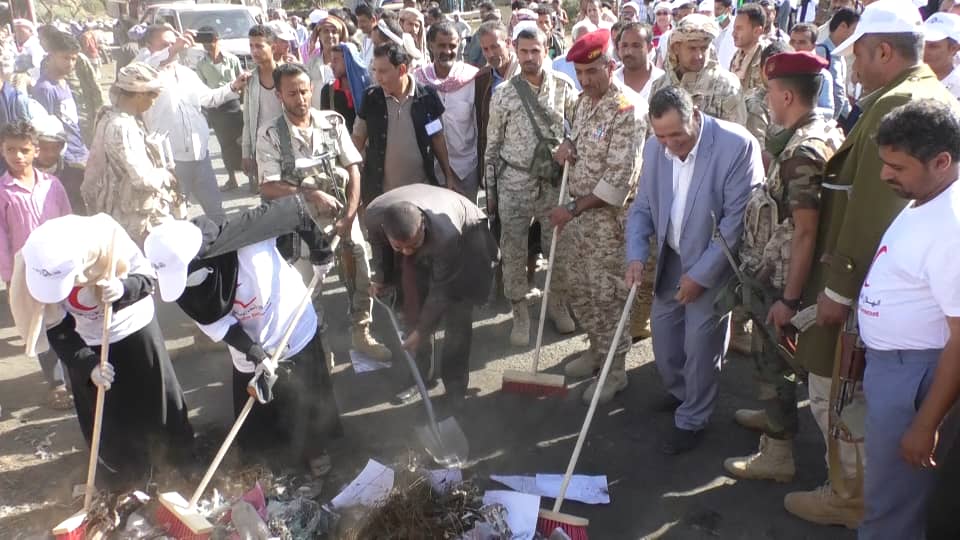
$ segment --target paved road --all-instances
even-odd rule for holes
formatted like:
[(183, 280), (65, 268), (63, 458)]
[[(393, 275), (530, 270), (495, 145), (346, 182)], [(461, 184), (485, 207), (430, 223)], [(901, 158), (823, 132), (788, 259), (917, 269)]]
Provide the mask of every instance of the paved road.
[[(795, 488), (812, 489), (824, 478), (823, 446), (803, 401), (801, 434), (796, 442), (799, 472), (794, 484), (734, 481), (722, 469), (723, 457), (746, 454), (756, 448), (757, 436), (733, 424), (733, 410), (754, 404), (755, 386), (751, 361), (733, 357), (724, 366), (719, 404), (700, 448), (680, 457), (665, 457), (658, 450), (661, 435), (672, 425), (672, 416), (650, 411), (651, 406), (663, 393), (647, 341), (635, 346), (628, 357), (629, 387), (610, 405), (600, 408), (577, 469), (579, 473), (608, 475), (611, 503), (600, 507), (569, 503), (562, 510), (591, 519), (590, 536), (600, 539), (664, 538), (691, 539), (853, 539), (855, 534), (844, 529), (814, 527), (790, 516), (782, 509), (782, 495)], [(485, 487), (496, 487), (488, 478), (490, 474), (560, 473), (564, 470), (586, 410), (578, 398), (586, 383), (575, 384), (566, 398), (538, 399), (499, 392), (503, 370), (527, 368), (531, 350), (510, 347), (506, 304), (479, 310), (471, 359), (471, 396), (459, 418), (471, 443), (471, 461), (464, 475)], [(38, 366), (19, 354), (22, 349), (5, 308), (0, 315), (0, 538), (32, 537), (68, 514), (70, 486), (84, 481), (86, 452), (73, 415), (54, 412), (39, 405), (45, 392)], [(333, 277), (326, 282), (322, 299), (327, 325), (325, 340), (337, 357), (333, 379), (347, 434), (334, 453), (334, 477), (325, 486), (323, 494), (330, 497), (372, 457), (384, 463), (403, 463), (418, 446), (412, 428), (424, 421), (421, 403), (393, 407), (389, 400), (407, 379), (399, 361), (389, 370), (356, 375), (348, 363), (349, 330), (343, 286)], [(194, 336), (198, 333), (174, 305), (162, 304), (157, 311), (198, 433), (221, 433), (232, 420), (229, 389), (230, 361), (225, 349)], [(552, 372), (586, 346), (582, 335), (561, 339), (548, 324), (542, 362)], [(228, 210), (255, 204), (243, 185), (226, 196)], [(375, 332), (397, 350), (382, 312), (375, 311)], [(648, 435), (641, 443), (626, 437), (627, 430), (640, 430)], [(220, 184), (226, 179), (220, 167)]]

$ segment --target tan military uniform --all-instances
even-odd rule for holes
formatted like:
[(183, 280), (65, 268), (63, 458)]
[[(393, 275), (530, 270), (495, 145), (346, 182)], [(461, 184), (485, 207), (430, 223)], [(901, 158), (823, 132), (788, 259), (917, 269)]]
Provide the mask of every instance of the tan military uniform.
[(680, 86), (690, 93), (696, 106), (703, 112), (713, 117), (743, 125), (747, 116), (741, 92), (740, 82), (736, 76), (720, 66), (716, 59), (709, 59), (701, 71), (695, 73), (691, 72), (678, 75), (675, 67), (671, 65), (665, 66), (665, 75), (653, 83), (651, 95), (663, 88), (669, 86)]
[(738, 49), (731, 62), (730, 69), (738, 78), (742, 89), (745, 94), (757, 88), (761, 88), (765, 86), (762, 76), (761, 63), (761, 51), (770, 43), (765, 39), (761, 38), (755, 46), (748, 50), (744, 50)]
[(596, 102), (586, 96), (581, 96), (573, 117), (571, 136), (578, 158), (569, 178), (569, 194), (573, 199), (593, 194), (610, 206), (584, 211), (567, 225), (573, 240), (574, 252), (580, 255), (577, 272), (571, 273), (570, 303), (578, 320), (586, 331), (592, 348), (603, 358), (612, 346), (617, 353), (613, 370), (623, 371), (625, 355), (631, 344), (626, 331), (618, 343), (612, 343), (619, 316), (623, 309), (628, 293), (625, 283), (624, 231), (627, 201), (635, 192), (642, 162), (642, 148), (647, 126), (647, 111), (635, 105), (618, 86), (612, 84), (607, 93)]
[[(495, 92), (490, 104), (484, 167), (488, 196), (496, 197), (501, 227), (501, 260), (505, 297), (514, 302), (519, 301), (528, 291), (526, 268), (528, 248), (528, 229), (533, 218), (541, 222), (543, 250), (547, 250), (552, 238), (552, 229), (548, 217), (549, 211), (557, 205), (559, 198), (559, 188), (546, 180), (531, 177), (528, 171), (533, 158), (537, 137), (512, 80), (501, 84)], [(546, 69), (540, 88), (529, 85), (543, 110), (550, 115), (550, 124), (539, 120), (538, 126), (545, 137), (548, 131), (559, 140), (564, 139), (564, 121), (571, 116), (577, 97), (576, 88)], [(561, 299), (567, 287), (566, 256), (566, 242), (559, 241), (550, 290), (554, 298)], [(517, 76), (522, 84), (528, 84), (522, 74)]]
[(769, 117), (769, 109), (766, 101), (767, 91), (765, 86), (760, 86), (747, 93), (744, 99), (746, 113), (747, 117), (744, 125), (749, 132), (756, 137), (762, 150), (765, 150), (767, 137), (771, 128)]
[(140, 247), (152, 228), (169, 219), (181, 219), (186, 217), (184, 200), (178, 193), (175, 180), (170, 170), (162, 166), (162, 149), (148, 141), (144, 126), (136, 117), (111, 107), (105, 107), (98, 116), (94, 140), (87, 163), (81, 193), (89, 214), (107, 213), (125, 229), (130, 236)]
[[(350, 138), (343, 116), (335, 112), (311, 109), (311, 127), (302, 129), (292, 125), (285, 114), (260, 127), (257, 138), (256, 155), (258, 170), (265, 182), (280, 181), (299, 186), (315, 187), (345, 202), (345, 191), (348, 178), (345, 168), (362, 163), (362, 157)], [(341, 270), (351, 298), (350, 311), (354, 324), (368, 326), (371, 320), (372, 301), (369, 295), (370, 269), (359, 219), (354, 219), (349, 238), (343, 238), (340, 245)], [(298, 167), (303, 177), (290, 177), (283, 170), (281, 138), (278, 128), (280, 122), (284, 122), (289, 130), (293, 156), (302, 166), (304, 161), (326, 157), (329, 167), (315, 166), (304, 171), (304, 167)], [(339, 216), (333, 215), (314, 216), (321, 228), (334, 223)], [(345, 272), (342, 262), (345, 254), (350, 255), (355, 266), (355, 272)], [(327, 172), (333, 172), (333, 179)]]

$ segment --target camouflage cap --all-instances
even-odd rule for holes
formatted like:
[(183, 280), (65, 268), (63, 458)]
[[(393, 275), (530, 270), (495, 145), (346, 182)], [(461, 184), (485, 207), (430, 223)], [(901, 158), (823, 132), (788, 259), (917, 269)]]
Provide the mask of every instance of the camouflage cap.
[(713, 40), (719, 35), (720, 29), (714, 18), (709, 16), (697, 13), (693, 13), (684, 17), (670, 33), (669, 44), (700, 40)]
[(125, 91), (138, 93), (151, 92), (161, 92), (163, 85), (159, 78), (159, 72), (151, 66), (141, 62), (133, 62), (122, 68), (118, 74), (115, 85), (115, 87)]

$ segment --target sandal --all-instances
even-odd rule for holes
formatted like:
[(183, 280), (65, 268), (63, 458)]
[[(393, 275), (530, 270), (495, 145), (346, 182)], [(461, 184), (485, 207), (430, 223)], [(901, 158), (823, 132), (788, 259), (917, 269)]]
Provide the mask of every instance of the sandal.
[(63, 384), (49, 390), (46, 400), (46, 405), (53, 410), (68, 410), (74, 407), (73, 395)]

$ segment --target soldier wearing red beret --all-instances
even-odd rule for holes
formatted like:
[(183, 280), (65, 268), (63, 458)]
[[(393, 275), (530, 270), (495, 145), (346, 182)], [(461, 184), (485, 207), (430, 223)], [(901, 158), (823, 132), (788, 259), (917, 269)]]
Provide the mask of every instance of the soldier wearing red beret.
[[(767, 140), (767, 148), (773, 158), (764, 187), (754, 191), (747, 205), (745, 229), (761, 233), (745, 234), (740, 256), (747, 272), (778, 292), (779, 299), (770, 306), (744, 306), (756, 324), (766, 323), (775, 335), (788, 325), (800, 306), (801, 291), (813, 265), (815, 237), (817, 232), (822, 172), (827, 161), (841, 145), (843, 137), (836, 124), (821, 117), (815, 109), (821, 81), (821, 73), (828, 61), (810, 52), (783, 52), (770, 57), (764, 66), (771, 123), (784, 127), (784, 136)], [(777, 343), (765, 342), (761, 332), (754, 332), (752, 348), (759, 371), (764, 406), (763, 410), (738, 410), (735, 415), (736, 421), (742, 425), (762, 432), (759, 451), (749, 456), (728, 459), (723, 463), (728, 472), (740, 478), (790, 481), (795, 475), (792, 441), (798, 428), (796, 400), (796, 372), (777, 351)]]
[(550, 218), (554, 226), (569, 227), (575, 253), (590, 254), (580, 271), (569, 273), (569, 300), (575, 314), (588, 336), (589, 348), (565, 367), (566, 374), (573, 377), (587, 377), (597, 370), (611, 347), (617, 352), (603, 388), (599, 389), (594, 381), (583, 395), (584, 402), (589, 403), (595, 391), (601, 391), (599, 402), (604, 403), (626, 387), (625, 358), (631, 344), (628, 334), (613, 344), (616, 323), (629, 293), (624, 281), (625, 272), (623, 227), (627, 199), (634, 193), (640, 171), (642, 150), (647, 128), (645, 102), (634, 104), (619, 86), (613, 83), (614, 61), (609, 53), (610, 31), (602, 29), (581, 37), (568, 52), (567, 59), (575, 64), (576, 73), (583, 91), (574, 110), (570, 135), (558, 149), (554, 157), (559, 163), (570, 162), (568, 194), (571, 200), (551, 211)]

